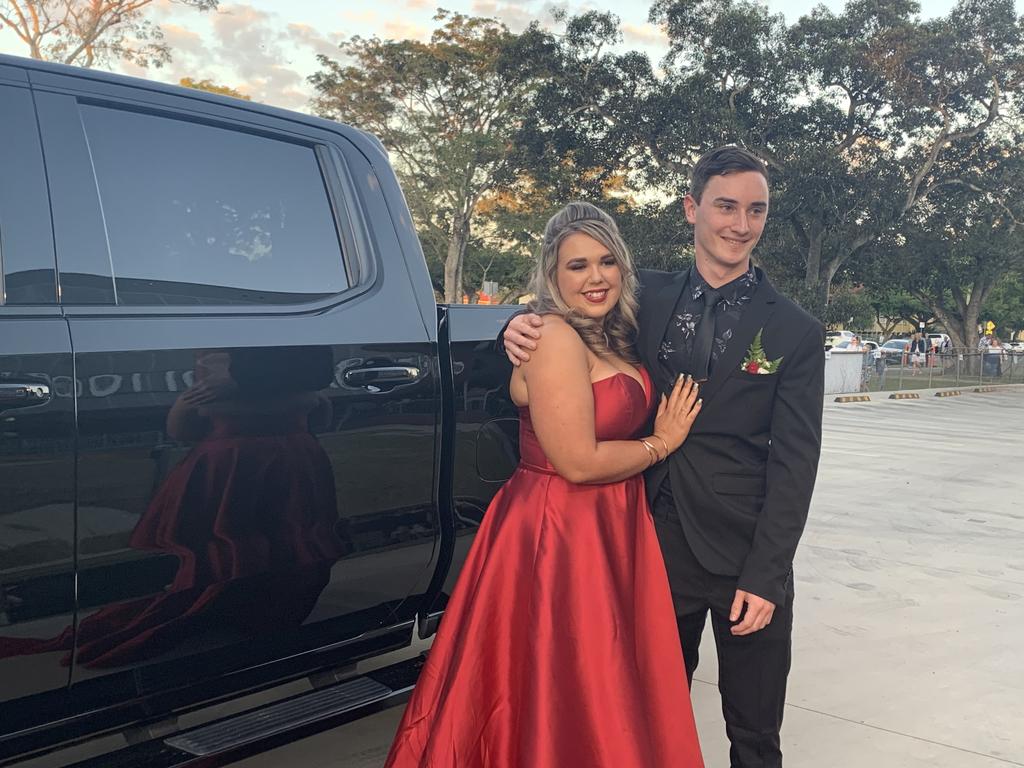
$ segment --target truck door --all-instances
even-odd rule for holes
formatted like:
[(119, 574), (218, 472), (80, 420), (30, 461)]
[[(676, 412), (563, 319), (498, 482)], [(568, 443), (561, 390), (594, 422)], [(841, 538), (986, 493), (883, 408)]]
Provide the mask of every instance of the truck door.
[(53, 246), (44, 168), (32, 98), (26, 75), (19, 68), (0, 66), (0, 227), (0, 681), (0, 759), (4, 753), (4, 738), (57, 714), (69, 681), (74, 612), (74, 383), (69, 330), (57, 304)]
[(62, 304), (70, 323), (79, 385), (78, 533), (80, 609), (73, 687), (78, 699), (102, 705), (191, 683), (212, 683), (280, 660), (280, 676), (315, 665), (303, 659), (319, 651), (344, 660), (346, 643), (358, 637), (364, 647), (383, 627), (412, 622), (406, 598), (428, 578), (438, 525), (434, 500), (434, 458), (439, 416), (436, 329), (424, 323), (413, 283), (389, 232), (370, 231), (369, 168), (343, 137), (323, 128), (206, 100), (69, 77), (33, 73), (43, 143), (48, 157)]

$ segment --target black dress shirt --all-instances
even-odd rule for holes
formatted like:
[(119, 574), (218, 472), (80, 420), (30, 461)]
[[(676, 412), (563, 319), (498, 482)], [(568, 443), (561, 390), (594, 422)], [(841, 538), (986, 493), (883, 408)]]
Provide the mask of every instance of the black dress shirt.
[[(702, 296), (709, 286), (694, 264), (674, 310), (659, 349), (658, 358), (671, 379), (680, 373), (692, 373), (692, 346), (697, 327), (701, 321), (704, 306)], [(722, 297), (715, 312), (715, 331), (708, 374), (713, 373), (715, 364), (726, 348), (738, 325), (745, 306), (752, 298), (759, 282), (756, 270), (751, 263), (747, 272), (718, 289)]]

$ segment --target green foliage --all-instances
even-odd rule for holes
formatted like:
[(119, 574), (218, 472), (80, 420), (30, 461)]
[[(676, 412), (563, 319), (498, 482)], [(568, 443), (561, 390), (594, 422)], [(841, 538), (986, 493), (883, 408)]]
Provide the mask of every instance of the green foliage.
[(995, 321), (997, 327), (997, 334), (1005, 338), (1014, 337), (1024, 329), (1024, 272), (1004, 276), (993, 289), (985, 302), (982, 312), (982, 319)]
[(750, 371), (752, 373), (763, 371), (767, 373), (775, 373), (783, 361), (783, 356), (773, 360), (767, 359), (763, 346), (762, 337), (763, 329), (760, 329), (755, 336), (742, 363), (744, 369), (755, 366), (760, 370)]
[[(165, 41), (160, 25), (145, 17), (154, 0), (4, 0), (0, 0), (0, 32), (7, 28), (25, 44), (32, 58), (85, 67), (122, 60), (143, 67), (159, 67), (171, 61), (172, 51)], [(217, 9), (219, 0), (176, 0), (179, 4), (203, 11)]]
[(320, 55), (321, 70), (309, 78), (317, 92), (313, 107), (320, 115), (347, 122), (376, 134), (392, 154), (405, 194), (422, 232), (428, 259), (444, 265), (444, 299), (456, 302), (463, 292), (464, 257), (475, 227), (486, 227), (476, 209), (488, 194), (516, 180), (514, 136), (529, 105), (541, 72), (523, 52), (523, 41), (499, 22), (440, 10), (434, 18), (440, 23), (429, 42), (353, 38), (340, 45), (340, 61)]
[[(637, 192), (659, 191), (666, 199), (679, 199), (687, 190), (689, 168), (700, 153), (725, 141), (745, 145), (764, 158), (772, 173), (771, 223), (758, 249), (759, 259), (813, 311), (826, 320), (836, 313), (828, 308), (833, 286), (857, 285), (856, 264), (874, 243), (897, 230), (904, 219), (928, 205), (928, 196), (947, 185), (962, 184), (963, 159), (990, 148), (1009, 120), (1020, 121), (1016, 93), (1021, 86), (1024, 31), (1010, 0), (964, 0), (944, 18), (922, 22), (918, 3), (901, 0), (852, 0), (840, 14), (821, 6), (789, 27), (761, 4), (742, 0), (655, 0), (649, 19), (666, 30), (670, 49), (657, 75), (646, 57), (613, 51), (619, 31), (615, 18), (592, 12), (570, 20), (563, 39), (551, 34), (552, 76), (539, 91), (536, 114), (526, 122), (524, 138), (536, 158), (571, 157), (583, 167), (602, 166), (608, 175), (619, 169)], [(977, 185), (974, 195), (991, 195), (993, 190)]]
[(196, 80), (192, 78), (183, 78), (178, 82), (181, 86), (248, 101), (252, 98), (242, 93), (231, 87), (217, 84), (210, 79)]
[[(676, 270), (692, 260), (692, 233), (680, 209), (692, 165), (703, 151), (725, 142), (741, 143), (763, 158), (771, 171), (772, 211), (756, 257), (780, 287), (825, 322), (892, 327), (903, 318), (937, 319), (966, 341), (973, 315), (1018, 258), (1019, 203), (1024, 65), (1024, 25), (1010, 0), (963, 0), (945, 16), (924, 21), (914, 0), (850, 0), (840, 12), (819, 6), (791, 25), (754, 0), (654, 0), (649, 19), (668, 35), (669, 53), (656, 67), (642, 52), (623, 50), (619, 18), (599, 11), (559, 16), (560, 32), (534, 25), (516, 36), (495, 21), (439, 12), (439, 28), (429, 43), (352, 39), (341, 47), (343, 62), (322, 59), (323, 70), (313, 77), (319, 111), (377, 133), (392, 152), (430, 259), (446, 288), (486, 279), (515, 280), (524, 276), (547, 217), (570, 199), (588, 199), (614, 214), (640, 266)], [(452, 248), (465, 256), (465, 266), (452, 271)], [(493, 119), (480, 117), (497, 104)]]

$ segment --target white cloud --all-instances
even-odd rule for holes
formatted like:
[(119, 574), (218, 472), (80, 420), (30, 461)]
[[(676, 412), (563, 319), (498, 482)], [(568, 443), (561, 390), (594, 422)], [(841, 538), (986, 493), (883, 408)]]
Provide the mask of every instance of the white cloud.
[(194, 31), (172, 23), (165, 23), (160, 26), (164, 36), (164, 40), (171, 48), (172, 57), (180, 56), (182, 53), (201, 56), (205, 53), (205, 45), (200, 34)]
[(426, 28), (416, 24), (399, 21), (390, 21), (383, 24), (381, 37), (388, 40), (426, 40), (431, 36), (431, 31)]
[[(315, 70), (314, 53), (336, 53), (340, 35), (323, 35), (309, 25), (283, 22), (278, 15), (244, 3), (221, 4), (216, 11), (199, 17), (194, 11), (187, 17), (190, 27), (185, 27), (181, 9), (176, 16), (168, 16), (161, 26), (166, 40), (172, 47), (172, 63), (159, 72), (151, 72), (147, 75), (176, 83), (182, 78), (207, 79), (236, 89), (256, 101), (286, 108), (301, 109), (307, 106), (311, 93), (305, 76)], [(165, 6), (169, 0), (159, 0)], [(161, 15), (172, 11), (160, 10)]]
[(376, 12), (372, 10), (365, 10), (357, 11), (347, 10), (342, 12), (341, 16), (344, 21), (355, 24), (377, 25), (378, 21), (378, 16)]
[(548, 0), (538, 5), (532, 0), (472, 0), (470, 9), (473, 14), (495, 18), (507, 25), (513, 32), (520, 32), (536, 20), (544, 28), (554, 27), (554, 11), (568, 11), (570, 15), (588, 9), (587, 5), (571, 6), (569, 2)]
[(623, 22), (621, 26), (624, 40), (627, 44), (646, 46), (653, 46), (667, 48), (668, 43), (667, 34), (660, 28), (648, 23), (642, 24), (635, 24)]
[(307, 24), (297, 23), (292, 23), (287, 26), (287, 35), (293, 43), (300, 47), (307, 47), (316, 53), (334, 57), (338, 56), (338, 47), (347, 35), (339, 32), (324, 34)]

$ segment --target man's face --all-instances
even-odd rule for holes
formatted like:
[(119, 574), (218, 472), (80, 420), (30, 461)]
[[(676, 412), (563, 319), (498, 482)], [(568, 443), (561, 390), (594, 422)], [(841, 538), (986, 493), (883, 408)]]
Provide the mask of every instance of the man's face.
[(767, 182), (763, 175), (755, 171), (744, 171), (713, 177), (705, 184), (700, 204), (690, 195), (685, 196), (684, 203), (687, 219), (695, 228), (695, 246), (699, 265), (704, 264), (725, 274), (739, 273), (747, 268), (748, 260), (764, 229), (768, 210), (769, 193)]

